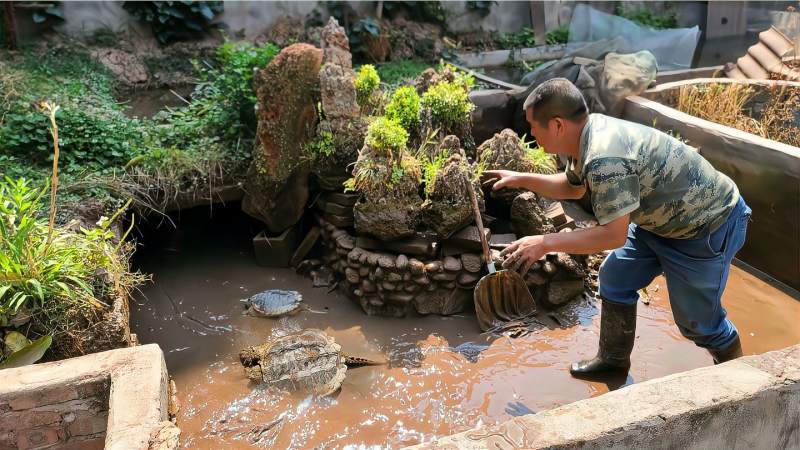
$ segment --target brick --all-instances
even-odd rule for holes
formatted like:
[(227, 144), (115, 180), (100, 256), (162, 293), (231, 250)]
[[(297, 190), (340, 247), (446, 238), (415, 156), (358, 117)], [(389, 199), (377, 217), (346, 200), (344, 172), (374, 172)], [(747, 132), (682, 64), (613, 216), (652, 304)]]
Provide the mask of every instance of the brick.
[(59, 427), (38, 427), (38, 428), (16, 431), (17, 441), (17, 448), (20, 450), (38, 449), (46, 447), (56, 443), (60, 441), (62, 437)]
[(13, 398), (9, 400), (9, 404), (12, 410), (22, 410), (35, 408), (41, 406), (64, 402), (78, 398), (78, 393), (75, 386), (63, 385), (58, 385), (40, 388), (34, 391), (25, 391), (18, 394)]
[(24, 411), (4, 413), (0, 418), (0, 432), (22, 429), (32, 429), (37, 427), (61, 422), (62, 418), (61, 413), (54, 411), (35, 411), (28, 410)]
[(108, 423), (108, 411), (95, 412), (87, 411), (79, 411), (75, 413), (76, 416), (75, 420), (67, 425), (67, 431), (71, 437), (90, 435), (103, 432), (106, 430)]

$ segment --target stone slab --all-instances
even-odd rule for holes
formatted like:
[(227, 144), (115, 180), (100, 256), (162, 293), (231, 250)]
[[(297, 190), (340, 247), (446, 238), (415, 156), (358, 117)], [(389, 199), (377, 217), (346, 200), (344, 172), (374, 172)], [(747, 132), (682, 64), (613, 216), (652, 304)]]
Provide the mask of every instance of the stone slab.
[(382, 241), (364, 236), (360, 236), (356, 237), (356, 246), (362, 248), (369, 250), (386, 251), (415, 256), (433, 256), (435, 249), (435, 241), (433, 237), (424, 235), (419, 235), (414, 237), (387, 242)]
[(345, 217), (351, 217), (353, 214), (353, 206), (345, 206), (335, 203), (326, 201), (320, 198), (316, 204), (317, 209), (329, 214), (342, 216)]
[[(464, 249), (466, 251), (481, 251), (482, 247), (480, 236), (477, 226), (471, 225), (460, 230), (443, 242), (443, 245), (448, 246), (451, 248), (456, 247)], [(484, 230), (487, 240), (490, 240), (492, 235), (491, 230), (485, 228)]]
[(339, 228), (349, 228), (354, 226), (354, 219), (351, 212), (351, 216), (345, 216), (327, 213), (323, 213), (321, 217), (326, 221), (331, 224)]
[(518, 239), (517, 235), (512, 233), (507, 233), (503, 234), (499, 234), (491, 236), (489, 243), (490, 248), (495, 249), (501, 250), (505, 248), (510, 244)]
[(356, 194), (340, 193), (336, 192), (334, 193), (328, 193), (323, 195), (322, 199), (330, 203), (334, 203), (342, 206), (353, 207), (357, 202), (360, 197), (360, 194)]

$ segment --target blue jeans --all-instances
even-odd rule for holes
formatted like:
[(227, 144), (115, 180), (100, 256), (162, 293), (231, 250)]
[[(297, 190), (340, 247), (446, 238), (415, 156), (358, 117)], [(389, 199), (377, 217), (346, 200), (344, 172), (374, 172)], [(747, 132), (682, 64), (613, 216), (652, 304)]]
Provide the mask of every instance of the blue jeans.
[(603, 300), (631, 305), (639, 299), (638, 290), (649, 285), (655, 277), (663, 272), (666, 278), (673, 317), (682, 335), (704, 348), (713, 349), (727, 348), (739, 334), (721, 304), (721, 297), (727, 282), (731, 262), (737, 252), (744, 244), (751, 210), (741, 197), (726, 221), (714, 231), (696, 239), (673, 239), (661, 237), (630, 223), (626, 243), (608, 255), (600, 267), (599, 276), (599, 293)]

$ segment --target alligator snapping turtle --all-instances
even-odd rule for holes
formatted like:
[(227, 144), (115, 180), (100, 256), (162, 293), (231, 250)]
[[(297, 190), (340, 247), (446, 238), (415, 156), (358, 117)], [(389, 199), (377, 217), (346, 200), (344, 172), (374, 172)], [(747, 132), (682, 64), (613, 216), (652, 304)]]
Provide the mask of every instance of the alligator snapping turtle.
[(279, 290), (275, 289), (260, 292), (246, 299), (240, 300), (246, 304), (245, 314), (267, 317), (276, 317), (288, 314), (294, 314), (300, 311), (305, 310), (312, 312), (320, 313), (321, 312), (312, 310), (306, 305), (301, 303), (303, 297), (299, 292), (295, 291)]
[(308, 329), (299, 332), (275, 338), (263, 344), (246, 348), (240, 352), (239, 357), (247, 376), (252, 380), (283, 388), (309, 391), (322, 396), (328, 395), (338, 390), (342, 383), (348, 366), (378, 365), (383, 363), (362, 358), (352, 357), (341, 352), (341, 347), (329, 336), (319, 329)]

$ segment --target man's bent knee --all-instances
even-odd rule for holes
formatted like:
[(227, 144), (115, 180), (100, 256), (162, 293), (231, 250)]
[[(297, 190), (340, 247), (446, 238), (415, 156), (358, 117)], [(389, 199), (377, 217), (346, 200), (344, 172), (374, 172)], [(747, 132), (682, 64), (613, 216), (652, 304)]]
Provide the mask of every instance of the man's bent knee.
[(694, 322), (684, 325), (678, 324), (678, 328), (683, 336), (691, 340), (699, 347), (707, 349), (721, 349), (729, 347), (738, 337), (738, 332), (735, 326), (729, 319), (725, 318), (714, 330), (703, 330), (701, 325)]
[(632, 304), (637, 302), (639, 297), (637, 285), (643, 283), (642, 287), (646, 287), (652, 279), (645, 281), (643, 280), (638, 282), (632, 278), (630, 273), (624, 269), (623, 263), (622, 265), (613, 251), (608, 255), (599, 268), (599, 294), (603, 299), (622, 304)]

